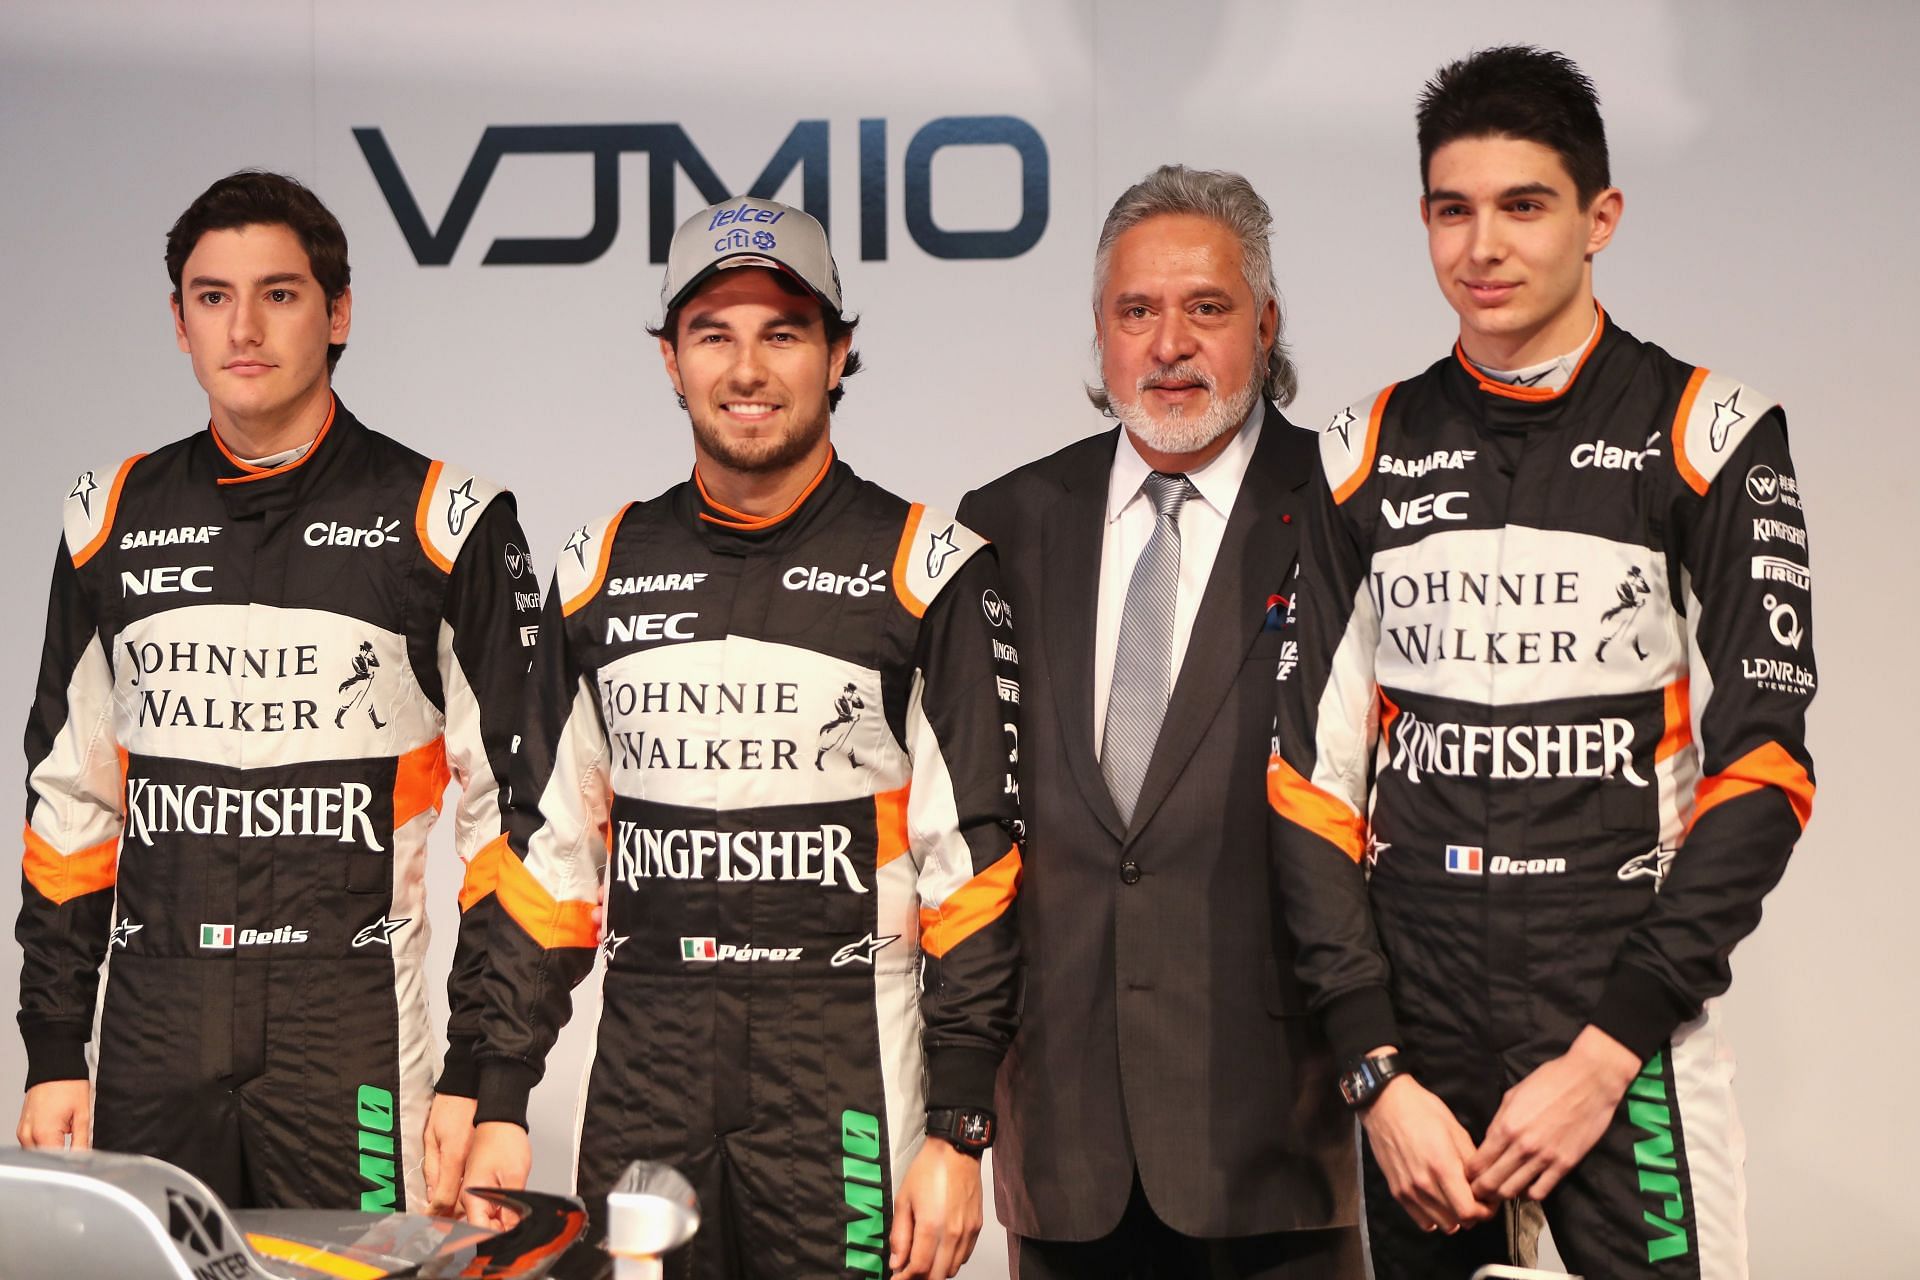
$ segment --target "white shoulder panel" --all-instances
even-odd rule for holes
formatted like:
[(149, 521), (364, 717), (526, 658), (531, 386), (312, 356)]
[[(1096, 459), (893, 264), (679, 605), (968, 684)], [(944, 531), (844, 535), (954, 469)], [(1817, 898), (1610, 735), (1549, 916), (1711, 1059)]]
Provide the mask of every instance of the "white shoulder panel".
[(1364, 479), (1377, 449), (1377, 414), (1392, 389), (1391, 385), (1381, 392), (1341, 409), (1322, 432), (1320, 440), (1321, 461), (1330, 488), (1338, 501), (1343, 501)]
[(430, 468), (420, 496), (416, 517), (416, 528), (427, 556), (449, 573), (467, 538), (488, 503), (502, 491), (502, 487), (491, 483), (452, 463), (437, 460)]
[(565, 539), (556, 563), (555, 590), (563, 605), (563, 613), (570, 615), (592, 599), (603, 588), (607, 565), (607, 550), (629, 506), (623, 506), (615, 512), (577, 527)]
[(1692, 396), (1684, 421), (1675, 424), (1683, 457), (1705, 485), (1709, 485), (1755, 424), (1779, 403), (1764, 394), (1729, 377), (1701, 369), (1695, 376), (1705, 375)]
[(110, 534), (125, 478), (134, 464), (145, 454), (132, 456), (112, 466), (82, 471), (66, 493), (63, 505), (63, 521), (67, 547), (76, 567), (85, 563), (98, 550)]
[(965, 563), (988, 541), (956, 521), (950, 514), (915, 503), (903, 533), (893, 569), (895, 593), (914, 616), (923, 616), (926, 608)]

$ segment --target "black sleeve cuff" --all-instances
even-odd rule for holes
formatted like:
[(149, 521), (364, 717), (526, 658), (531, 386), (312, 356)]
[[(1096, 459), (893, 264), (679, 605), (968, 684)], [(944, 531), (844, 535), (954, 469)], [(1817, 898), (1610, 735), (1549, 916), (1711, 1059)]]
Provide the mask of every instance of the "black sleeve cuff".
[(1590, 1021), (1592, 1025), (1614, 1038), (1644, 1062), (1666, 1046), (1676, 1027), (1700, 1014), (1700, 1007), (1690, 999), (1676, 992), (1652, 972), (1631, 964), (1616, 964)]
[(1380, 1046), (1393, 1045), (1405, 1051), (1408, 1047), (1402, 1041), (1388, 991), (1383, 985), (1368, 985), (1344, 992), (1321, 1007), (1320, 1015), (1337, 1068), (1344, 1068)]
[(477, 1037), (450, 1038), (443, 1063), (443, 1068), (435, 1087), (435, 1094), (472, 1098), (477, 1097), (478, 1069), (473, 1057)]
[(948, 1046), (930, 1049), (928, 1053), (928, 1093), (926, 1104), (928, 1109), (955, 1108), (991, 1111), (994, 1105), (994, 1085), (1002, 1054), (996, 1051), (967, 1047)]
[(29, 1064), (25, 1087), (30, 1089), (41, 1083), (63, 1080), (86, 1080), (90, 1077), (84, 1049), (90, 1034), (90, 1027), (76, 1023), (40, 1023), (21, 1027)]
[(503, 1122), (515, 1124), (525, 1129), (529, 1128), (527, 1117), (529, 1095), (541, 1074), (535, 1067), (509, 1059), (488, 1059), (479, 1064), (474, 1123)]

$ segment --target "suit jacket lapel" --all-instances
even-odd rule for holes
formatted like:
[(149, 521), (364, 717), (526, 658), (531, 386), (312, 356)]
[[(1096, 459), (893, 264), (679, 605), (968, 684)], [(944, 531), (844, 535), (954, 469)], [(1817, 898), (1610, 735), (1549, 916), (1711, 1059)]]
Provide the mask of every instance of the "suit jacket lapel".
[(1281, 518), (1299, 503), (1293, 491), (1312, 475), (1314, 437), (1291, 426), (1274, 408), (1266, 407), (1262, 431), (1236, 499), (1196, 616), (1189, 643), (1133, 816), (1129, 836), (1143, 829), (1173, 788), (1237, 678), (1247, 653), (1262, 627), (1269, 595), (1289, 588), (1298, 536)]
[(1070, 767), (1092, 812), (1117, 840), (1126, 833), (1093, 751), (1093, 701), (1094, 649), (1108, 481), (1117, 431), (1108, 433), (1109, 448), (1093, 451), (1100, 464), (1069, 480), (1061, 499), (1044, 515), (1039, 599), (1041, 632), (1048, 657), (1052, 689)]

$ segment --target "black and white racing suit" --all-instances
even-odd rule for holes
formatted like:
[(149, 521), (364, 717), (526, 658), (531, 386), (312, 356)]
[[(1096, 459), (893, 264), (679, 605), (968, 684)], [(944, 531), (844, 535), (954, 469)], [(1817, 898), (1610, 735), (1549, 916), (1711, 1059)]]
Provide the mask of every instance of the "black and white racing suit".
[[(1608, 1133), (1544, 1206), (1563, 1256), (1581, 1274), (1730, 1275), (1745, 1269), (1741, 1135), (1713, 999), (1730, 984), (1729, 952), (1753, 927), (1808, 817), (1815, 792), (1803, 723), (1815, 685), (1807, 537), (1781, 409), (1757, 391), (1634, 339), (1603, 317), (1570, 383), (1553, 393), (1483, 378), (1459, 352), (1339, 414), (1321, 440), (1326, 483), (1303, 558), (1297, 614), (1298, 663), (1284, 679), (1270, 786), (1301, 974), (1343, 1060), (1391, 1042), (1479, 1141), (1507, 1089), (1594, 1024), (1644, 1059)], [(1381, 1276), (1459, 1274), (1506, 1254), (1497, 1228), (1423, 1238), (1369, 1167), (1370, 1236)]]
[[(430, 460), (361, 425), (338, 401), (313, 446), (295, 462), (265, 470), (233, 458), (212, 430), (81, 476), (67, 496), (36, 699), (28, 723), (21, 1022), (29, 1057), (29, 1082), (86, 1078), (102, 961), (94, 1132), (99, 1147), (161, 1156), (204, 1179), (229, 1205), (422, 1208), (419, 1144), (432, 1091), (432, 1047), (427, 1010), (424, 851), (450, 777), (461, 782), (455, 845), (467, 857), (501, 831), (499, 800), (536, 627), (539, 594), (510, 495), (452, 464)], [(488, 905), (469, 887), (449, 995), (453, 1015), (442, 1089), (470, 1095)]]
[[(599, 1195), (632, 1158), (667, 1159), (694, 1180), (705, 1221), (681, 1264), (699, 1276), (882, 1275), (895, 1190), (923, 1138), (928, 1107), (992, 1108), (994, 1076), (1018, 1016), (1014, 899), (1021, 867), (1011, 754), (1017, 742), (1018, 658), (997, 603), (998, 565), (983, 540), (947, 516), (892, 496), (833, 460), (784, 517), (753, 521), (709, 503), (693, 480), (576, 530), (562, 549), (545, 611), (506, 836), (487, 856), (500, 907), (493, 924), (477, 1119), (526, 1122), (527, 1096), (570, 1009), (570, 991), (604, 956), (605, 978), (577, 1134), (577, 1189)], [(591, 913), (605, 891), (605, 931), (597, 935)]]

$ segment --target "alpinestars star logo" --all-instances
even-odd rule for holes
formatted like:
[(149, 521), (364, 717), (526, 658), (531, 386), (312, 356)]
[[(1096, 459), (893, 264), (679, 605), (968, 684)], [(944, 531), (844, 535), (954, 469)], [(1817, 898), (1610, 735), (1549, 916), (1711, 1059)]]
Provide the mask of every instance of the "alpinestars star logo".
[(563, 550), (574, 552), (578, 566), (584, 571), (586, 547), (593, 538), (585, 525), (573, 532), (564, 545)]
[(1715, 417), (1710, 427), (1709, 440), (1711, 448), (1717, 453), (1724, 449), (1730, 429), (1747, 416), (1736, 407), (1741, 388), (1736, 388), (1725, 401), (1715, 402)]
[(900, 935), (876, 936), (870, 932), (861, 939), (837, 949), (830, 962), (832, 967), (842, 967), (855, 962), (873, 966), (875, 954), (897, 940)]
[(951, 523), (944, 530), (933, 538), (929, 547), (926, 564), (929, 578), (937, 578), (941, 575), (948, 559), (959, 551), (954, 538), (955, 524)]
[(84, 513), (90, 517), (90, 497), (97, 488), (92, 470), (82, 472), (68, 496), (69, 499), (78, 499), (82, 504)]
[(1664, 883), (1677, 849), (1666, 847), (1658, 847), (1631, 858), (1617, 870), (1617, 878), (1623, 882), (1639, 878), (1653, 878), (1656, 882), (1656, 889)]
[(144, 925), (123, 919), (113, 925), (110, 935), (110, 947), (117, 947), (125, 949), (131, 935), (142, 930)]
[(410, 922), (410, 918), (390, 919), (383, 914), (379, 919), (358, 931), (352, 940), (351, 945), (356, 948), (374, 944), (390, 947), (393, 934)]
[(1351, 454), (1350, 428), (1358, 420), (1349, 408), (1343, 408), (1332, 420), (1326, 430), (1339, 436), (1346, 451)]
[(607, 960), (611, 962), (619, 948), (630, 940), (628, 936), (609, 934), (603, 940), (600, 948)]
[(447, 523), (450, 535), (458, 536), (462, 532), (469, 512), (480, 501), (472, 495), (473, 478), (469, 477), (459, 487), (449, 487), (448, 494), (450, 502), (447, 514)]

